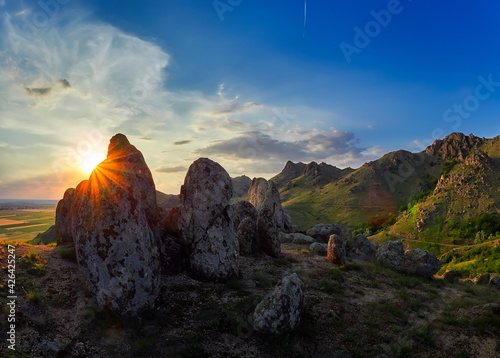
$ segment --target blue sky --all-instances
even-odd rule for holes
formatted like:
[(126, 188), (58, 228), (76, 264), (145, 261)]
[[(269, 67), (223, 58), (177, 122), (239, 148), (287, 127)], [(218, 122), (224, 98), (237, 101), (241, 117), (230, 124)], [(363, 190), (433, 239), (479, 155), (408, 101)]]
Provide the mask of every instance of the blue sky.
[(356, 167), (397, 149), (421, 151), (435, 139), (456, 131), (488, 137), (500, 135), (500, 26), (500, 4), (493, 2), (401, 0), (360, 2), (346, 1), (269, 1), (230, 0), (210, 1), (180, 0), (158, 1), (0, 0), (2, 27), (0, 42), (0, 198), (61, 198), (64, 190), (89, 176), (81, 167), (90, 155), (104, 155), (110, 136), (122, 131), (144, 154), (159, 190), (177, 194), (189, 164), (202, 155), (220, 162), (230, 174), (271, 177), (282, 169), (286, 161), (323, 161), (341, 167)]

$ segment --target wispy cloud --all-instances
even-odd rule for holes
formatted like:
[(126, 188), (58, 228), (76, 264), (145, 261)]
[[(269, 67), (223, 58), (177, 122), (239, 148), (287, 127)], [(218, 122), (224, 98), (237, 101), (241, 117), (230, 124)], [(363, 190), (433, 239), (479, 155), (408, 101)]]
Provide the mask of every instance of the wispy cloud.
[(163, 173), (183, 173), (187, 172), (188, 168), (184, 166), (175, 166), (173, 167), (163, 166), (156, 169), (156, 172)]
[(176, 141), (172, 143), (177, 146), (182, 145), (188, 144), (191, 143), (191, 140), (184, 140), (180, 141)]

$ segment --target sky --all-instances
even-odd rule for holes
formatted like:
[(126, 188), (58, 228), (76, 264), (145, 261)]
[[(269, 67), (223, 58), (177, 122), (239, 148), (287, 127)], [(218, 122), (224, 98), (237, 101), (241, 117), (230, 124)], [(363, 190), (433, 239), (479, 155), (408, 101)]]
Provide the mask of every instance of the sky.
[(358, 167), (393, 150), (422, 151), (435, 140), (456, 131), (489, 138), (500, 134), (500, 3), (491, 1), (441, 0), (330, 1), (310, 0), (207, 0), (129, 1), (119, 0), (0, 0), (0, 199), (61, 199), (67, 187), (74, 187), (90, 175), (86, 169), (92, 160), (104, 160), (110, 137), (121, 132), (143, 153), (159, 191), (178, 194), (189, 165), (199, 157), (208, 157), (220, 163), (233, 177), (241, 175), (271, 177), (280, 172), (288, 160), (295, 162), (323, 161), (341, 168)]

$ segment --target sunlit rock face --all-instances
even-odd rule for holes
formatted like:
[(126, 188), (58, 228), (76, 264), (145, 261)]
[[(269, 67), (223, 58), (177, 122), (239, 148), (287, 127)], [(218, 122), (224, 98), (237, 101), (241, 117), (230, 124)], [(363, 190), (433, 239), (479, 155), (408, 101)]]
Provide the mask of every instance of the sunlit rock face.
[(155, 187), (151, 173), (140, 151), (133, 146), (123, 134), (117, 134), (110, 141), (107, 158), (92, 173), (89, 180), (81, 182), (76, 189), (71, 209), (72, 234), (74, 239), (78, 262), (82, 273), (99, 306), (127, 315), (134, 315), (145, 308), (152, 307), (157, 296), (159, 288), (160, 269), (157, 208)]
[(188, 274), (197, 280), (216, 282), (224, 282), (229, 278), (237, 275), (238, 269), (239, 246), (232, 218), (232, 209), (229, 202), (233, 193), (232, 181), (225, 169), (217, 163), (207, 158), (200, 158), (191, 165), (185, 178), (184, 184), (181, 188), (180, 202), (181, 222), (181, 234), (186, 244), (188, 259)]

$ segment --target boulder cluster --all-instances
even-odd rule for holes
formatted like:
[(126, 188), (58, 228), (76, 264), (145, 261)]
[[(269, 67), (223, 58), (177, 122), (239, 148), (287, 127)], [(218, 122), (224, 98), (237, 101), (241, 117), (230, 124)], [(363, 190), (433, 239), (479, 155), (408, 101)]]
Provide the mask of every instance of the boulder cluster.
[(176, 274), (184, 270), (194, 279), (211, 282), (224, 282), (239, 275), (239, 255), (245, 255), (278, 257), (281, 252), (280, 234), (291, 228), (291, 219), (282, 207), (278, 191), (273, 183), (262, 178), (258, 178), (249, 183), (248, 196), (250, 200), (230, 203), (233, 193), (233, 181), (222, 166), (207, 158), (199, 158), (189, 167), (179, 198), (171, 198), (162, 205), (158, 205), (154, 181), (142, 154), (122, 133), (111, 138), (106, 159), (95, 168), (88, 180), (83, 181), (75, 188), (68, 189), (57, 206), (55, 231), (60, 244), (74, 244), (80, 270), (99, 307), (128, 315), (135, 315), (146, 308), (153, 307), (160, 290), (160, 274)]

